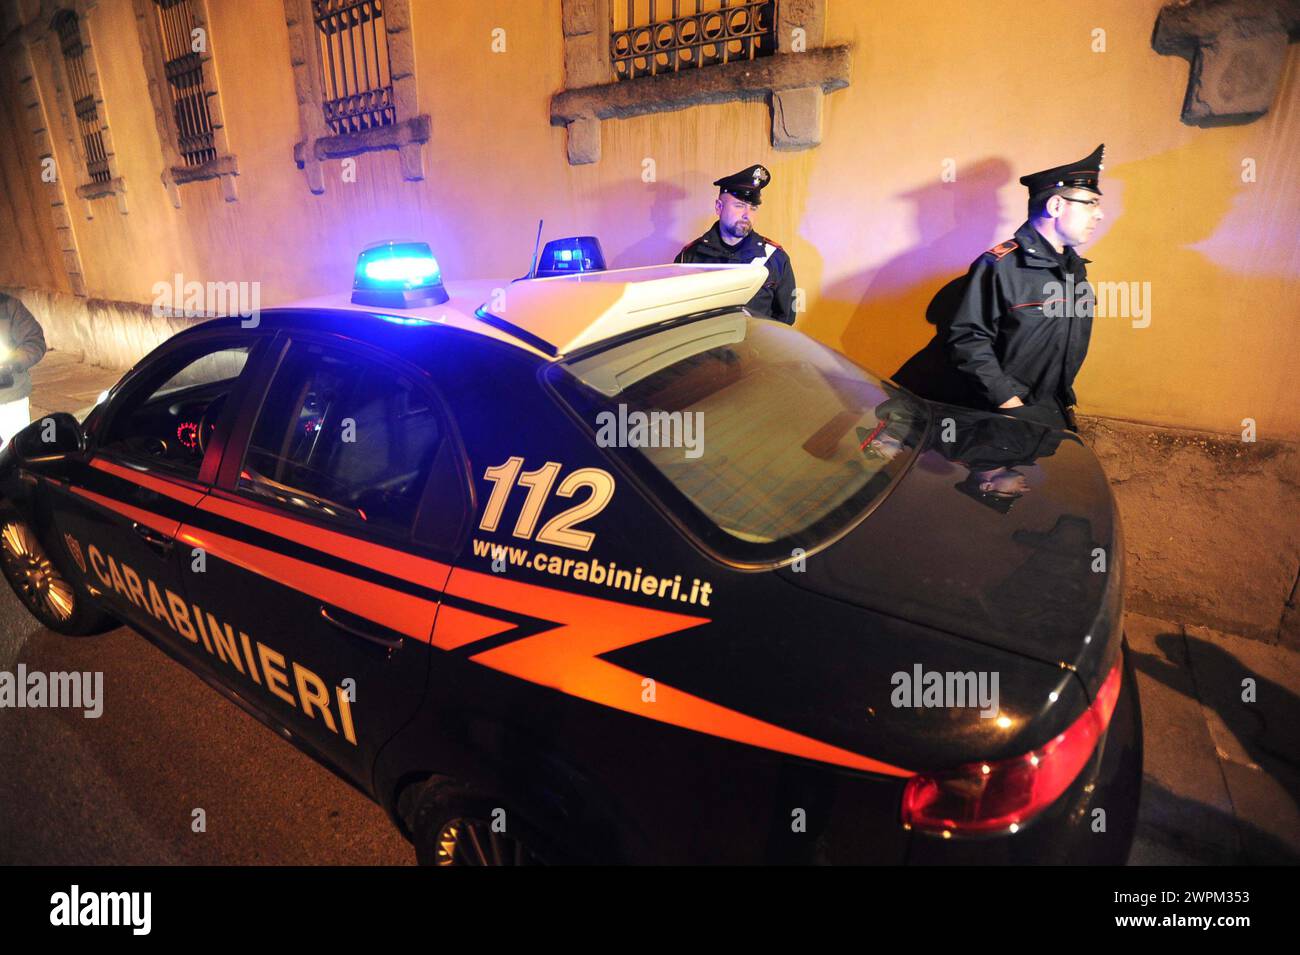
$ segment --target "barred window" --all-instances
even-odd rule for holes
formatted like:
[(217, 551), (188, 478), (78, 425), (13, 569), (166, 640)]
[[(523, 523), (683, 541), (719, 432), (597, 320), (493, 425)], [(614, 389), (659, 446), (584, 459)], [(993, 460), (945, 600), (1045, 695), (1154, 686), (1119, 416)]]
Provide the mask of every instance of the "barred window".
[(325, 121), (334, 133), (342, 135), (395, 124), (397, 120), (394, 98), (383, 0), (311, 0), (323, 81), (323, 104)]
[(775, 17), (776, 0), (612, 0), (611, 55), (617, 80), (668, 73), (770, 55), (776, 52)]
[(51, 25), (59, 40), (65, 65), (79, 133), (83, 146), (86, 166), (90, 181), (96, 183), (107, 183), (111, 176), (102, 134), (102, 126), (85, 58), (85, 49), (82, 39), (80, 22), (76, 13), (70, 10), (63, 10), (56, 15)]
[(193, 8), (194, 0), (154, 0), (158, 28), (163, 48), (164, 71), (170, 95), (177, 137), (177, 147), (186, 165), (190, 167), (199, 166), (217, 158), (200, 53), (194, 49), (193, 31), (200, 25)]

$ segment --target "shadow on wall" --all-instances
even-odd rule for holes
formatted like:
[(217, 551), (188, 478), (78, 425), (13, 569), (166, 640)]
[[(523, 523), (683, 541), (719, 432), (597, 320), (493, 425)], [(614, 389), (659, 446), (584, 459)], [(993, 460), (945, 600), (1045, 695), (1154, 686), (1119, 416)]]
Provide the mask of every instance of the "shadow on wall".
[(598, 208), (628, 209), (632, 220), (641, 221), (638, 207), (643, 203), (646, 192), (651, 196), (648, 212), (649, 233), (634, 241), (614, 256), (608, 263), (610, 269), (641, 267), (672, 262), (683, 246), (695, 238), (696, 234), (678, 235), (678, 225), (684, 205), (691, 197), (685, 189), (672, 182), (643, 183), (638, 180), (632, 180), (624, 184), (610, 187), (598, 202)]
[[(1141, 419), (1155, 424), (1194, 425), (1192, 419), (1226, 415), (1227, 430), (1239, 429), (1242, 417), (1260, 415), (1258, 402), (1279, 386), (1285, 372), (1280, 343), (1293, 333), (1298, 276), (1287, 273), (1287, 257), (1295, 243), (1279, 248), (1277, 233), (1264, 225), (1276, 216), (1275, 205), (1289, 203), (1283, 177), (1259, 185), (1242, 183), (1238, 145), (1207, 136), (1174, 150), (1105, 169), (1106, 220), (1084, 254), (1097, 263), (1088, 267), (1091, 282), (1151, 291), (1144, 299), (1145, 317), (1123, 311), (1113, 295), (1100, 287), (1089, 355), (1075, 385), (1083, 412), (1133, 418), (1132, 407), (1143, 407)], [(1275, 264), (1271, 273), (1257, 266), (1247, 273), (1202, 252), (1199, 247), (1226, 244), (1239, 249), (1244, 259)], [(1279, 423), (1260, 421), (1261, 432), (1279, 433)], [(1227, 410), (1222, 397), (1238, 398), (1240, 405)]]
[(969, 265), (981, 252), (1000, 241), (999, 229), (1005, 218), (998, 192), (1012, 179), (1010, 163), (1000, 158), (987, 158), (957, 169), (954, 182), (932, 182), (897, 196), (910, 204), (917, 244), (872, 271), (861, 273), (825, 290), (825, 297), (832, 300), (857, 300), (841, 336), (840, 349), (880, 373), (889, 374), (911, 353), (917, 366), (908, 388), (930, 383), (920, 392), (938, 400), (953, 400), (965, 392), (960, 382), (929, 381), (947, 369), (938, 345), (959, 299)]

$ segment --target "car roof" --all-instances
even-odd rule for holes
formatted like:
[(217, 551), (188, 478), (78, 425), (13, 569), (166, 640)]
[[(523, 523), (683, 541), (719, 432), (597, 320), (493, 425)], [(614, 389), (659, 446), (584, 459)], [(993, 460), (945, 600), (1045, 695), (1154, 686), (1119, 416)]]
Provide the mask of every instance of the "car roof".
[(351, 302), (350, 291), (302, 300), (267, 310), (267, 317), (279, 320), (296, 311), (330, 313), (333, 317), (364, 316), (373, 322), (372, 328), (408, 325), (415, 338), (421, 326), (451, 327), (501, 342), (548, 360), (556, 360), (574, 351), (670, 319), (726, 307), (741, 307), (753, 297), (769, 273), (761, 264), (740, 265), (664, 265), (508, 282), (485, 280), (444, 283), (449, 297), (446, 303), (406, 309), (383, 309)]

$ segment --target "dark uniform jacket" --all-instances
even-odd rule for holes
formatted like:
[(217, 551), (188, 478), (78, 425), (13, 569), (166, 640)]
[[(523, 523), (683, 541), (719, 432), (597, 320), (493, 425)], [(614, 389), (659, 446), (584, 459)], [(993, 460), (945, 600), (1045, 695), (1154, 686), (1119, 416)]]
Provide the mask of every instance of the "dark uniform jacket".
[(752, 313), (793, 325), (795, 318), (793, 303), (795, 281), (789, 256), (779, 245), (753, 231), (735, 246), (729, 246), (721, 239), (719, 224), (716, 220), (708, 232), (682, 249), (674, 261), (686, 264), (745, 264), (757, 260), (764, 261), (770, 277), (747, 305)]
[[(29, 310), (16, 298), (0, 292), (0, 405), (30, 396), (32, 388), (28, 370), (42, 359), (47, 349), (41, 326)], [(6, 382), (6, 377), (11, 378), (11, 383)]]
[(1093, 293), (1087, 282), (1085, 263), (1069, 246), (1060, 257), (1028, 221), (1017, 230), (1013, 239), (985, 252), (970, 267), (965, 292), (956, 313), (946, 342), (949, 357), (990, 409), (1018, 395), (1026, 405), (1058, 403), (1067, 408), (1075, 403), (1073, 383), (1087, 353), (1092, 323)]

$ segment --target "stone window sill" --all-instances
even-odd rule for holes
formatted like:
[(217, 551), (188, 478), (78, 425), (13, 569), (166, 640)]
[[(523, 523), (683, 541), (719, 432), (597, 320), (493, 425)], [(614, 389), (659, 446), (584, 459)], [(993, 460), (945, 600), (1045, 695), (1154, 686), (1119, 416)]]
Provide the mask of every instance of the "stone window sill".
[(773, 146), (779, 149), (802, 149), (820, 143), (821, 95), (849, 86), (851, 69), (851, 47), (843, 46), (788, 53), (691, 70), (561, 91), (551, 99), (551, 125), (569, 127), (571, 164), (593, 162), (599, 159), (599, 121), (688, 108), (697, 105), (772, 97), (773, 112)]
[(408, 181), (419, 181), (424, 178), (422, 148), (431, 139), (432, 123), (430, 115), (422, 114), (395, 124), (355, 133), (325, 136), (312, 140), (308, 143), (300, 142), (294, 146), (294, 160), (299, 168), (307, 170), (311, 192), (319, 194), (324, 191), (323, 177), (319, 173), (319, 165), (322, 161), (350, 157), (373, 151), (392, 149), (398, 150), (403, 178)]
[(235, 155), (219, 155), (214, 159), (196, 166), (174, 165), (167, 169), (164, 175), (164, 183), (173, 204), (177, 208), (181, 207), (180, 197), (178, 187), (184, 184), (215, 179), (219, 182), (224, 200), (228, 202), (238, 201), (235, 179), (239, 174)]
[(89, 200), (113, 196), (125, 192), (124, 180), (120, 177), (104, 182), (98, 182), (92, 181), (76, 187), (75, 193), (79, 198)]
[(238, 175), (236, 157), (228, 155), (219, 157), (196, 166), (173, 166), (170, 170), (170, 175), (173, 181), (178, 184), (214, 179), (224, 176), (233, 176)]

